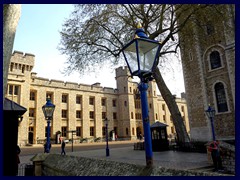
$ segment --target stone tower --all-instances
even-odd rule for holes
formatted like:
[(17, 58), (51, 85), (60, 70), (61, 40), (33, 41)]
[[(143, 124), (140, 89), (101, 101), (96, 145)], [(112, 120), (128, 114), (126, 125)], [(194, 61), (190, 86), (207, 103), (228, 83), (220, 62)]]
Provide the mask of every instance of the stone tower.
[[(14, 51), (12, 55), (11, 60), (9, 67), (8, 74), (8, 81), (7, 92), (8, 92), (5, 97), (19, 104), (24, 107), (28, 108), (30, 104), (29, 99), (30, 93), (31, 75), (35, 60), (35, 55), (29, 54), (30, 53), (25, 53), (18, 51)], [(19, 126), (19, 134), (23, 134), (21, 138), (26, 140), (28, 138), (28, 134), (24, 132), (28, 132), (28, 122), (23, 120)], [(24, 119), (29, 119), (29, 114), (27, 111), (23, 116)]]
[[(180, 44), (183, 69), (189, 117), (191, 139), (200, 140), (212, 140), (212, 134), (210, 121), (205, 114), (205, 111), (209, 104), (217, 111), (214, 120), (214, 126), (216, 138), (221, 140), (228, 139), (235, 139), (235, 58), (235, 9), (234, 5), (222, 5), (212, 5), (195, 12), (180, 33)], [(184, 17), (179, 19), (180, 23), (184, 21)], [(199, 5), (192, 5), (193, 8)]]
[(121, 135), (124, 137), (130, 137), (131, 135), (132, 130), (137, 127), (135, 127), (135, 123), (131, 123), (131, 119), (133, 119), (133, 115), (135, 114), (135, 110), (134, 103), (130, 103), (130, 102), (134, 102), (134, 94), (136, 87), (134, 87), (134, 83), (131, 80), (130, 74), (128, 69), (125, 65), (125, 67), (120, 67), (116, 69), (116, 80), (118, 92), (118, 104), (119, 120), (118, 124), (120, 125), (121, 129), (118, 130), (119, 135)]

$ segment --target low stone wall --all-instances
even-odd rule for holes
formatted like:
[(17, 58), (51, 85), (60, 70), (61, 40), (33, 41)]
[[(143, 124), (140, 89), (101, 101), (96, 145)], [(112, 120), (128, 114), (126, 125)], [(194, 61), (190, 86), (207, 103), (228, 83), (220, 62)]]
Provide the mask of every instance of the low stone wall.
[(222, 142), (221, 141), (220, 146), (222, 153), (222, 163), (224, 168), (228, 171), (233, 174), (235, 174), (235, 146), (224, 142)]
[(184, 170), (186, 171), (180, 170), (170, 169), (162, 167), (156, 167), (148, 168), (145, 166), (112, 161), (103, 159), (97, 159), (89, 158), (74, 156), (62, 156), (58, 154), (50, 154), (45, 157), (42, 166), (42, 175), (45, 176), (220, 176), (222, 175), (210, 172), (203, 172), (191, 170)]

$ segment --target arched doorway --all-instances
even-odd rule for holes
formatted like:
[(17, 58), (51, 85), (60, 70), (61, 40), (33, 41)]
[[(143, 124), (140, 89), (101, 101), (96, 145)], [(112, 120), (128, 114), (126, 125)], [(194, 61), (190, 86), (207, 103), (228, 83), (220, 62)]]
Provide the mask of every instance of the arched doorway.
[(29, 132), (28, 135), (28, 142), (29, 144), (33, 144), (33, 132)]

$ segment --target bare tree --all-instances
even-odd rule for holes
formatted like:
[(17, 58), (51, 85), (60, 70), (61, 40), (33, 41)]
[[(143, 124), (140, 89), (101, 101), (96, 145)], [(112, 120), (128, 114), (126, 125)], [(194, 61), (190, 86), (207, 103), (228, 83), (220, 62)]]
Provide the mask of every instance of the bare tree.
[[(203, 8), (207, 7), (207, 5), (186, 5), (148, 4), (80, 4), (75, 6), (75, 10), (72, 12), (72, 16), (63, 24), (63, 28), (61, 32), (61, 40), (59, 50), (68, 57), (67, 66), (64, 72), (68, 74), (73, 71), (77, 71), (81, 73), (88, 71), (94, 71), (94, 65), (108, 62), (112, 64), (117, 64), (119, 60), (118, 56), (120, 51), (125, 44), (133, 38), (133, 33), (135, 32), (136, 22), (141, 22), (144, 29), (150, 39), (154, 39), (160, 41), (163, 47), (160, 53), (159, 63), (153, 73), (156, 82), (162, 96), (165, 101), (172, 116), (176, 130), (179, 143), (185, 143), (190, 141), (188, 134), (174, 97), (171, 93), (164, 81), (160, 72), (159, 67), (163, 67), (166, 60), (173, 60), (167, 58), (167, 54), (177, 52), (179, 46), (178, 33), (192, 17), (192, 15)], [(181, 17), (181, 23), (177, 20)]]

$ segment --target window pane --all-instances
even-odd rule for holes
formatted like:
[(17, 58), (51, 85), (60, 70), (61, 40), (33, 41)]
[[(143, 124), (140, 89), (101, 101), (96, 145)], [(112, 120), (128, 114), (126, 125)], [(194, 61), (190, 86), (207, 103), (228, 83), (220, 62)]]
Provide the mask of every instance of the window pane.
[(215, 51), (213, 51), (210, 55), (210, 57), (211, 69), (215, 69), (221, 67), (221, 61), (219, 52)]
[(218, 112), (224, 112), (228, 111), (227, 103), (226, 98), (224, 87), (222, 83), (217, 83), (215, 86), (215, 93), (217, 101), (217, 104)]
[(19, 91), (19, 86), (15, 86), (14, 91), (14, 95), (18, 95)]

